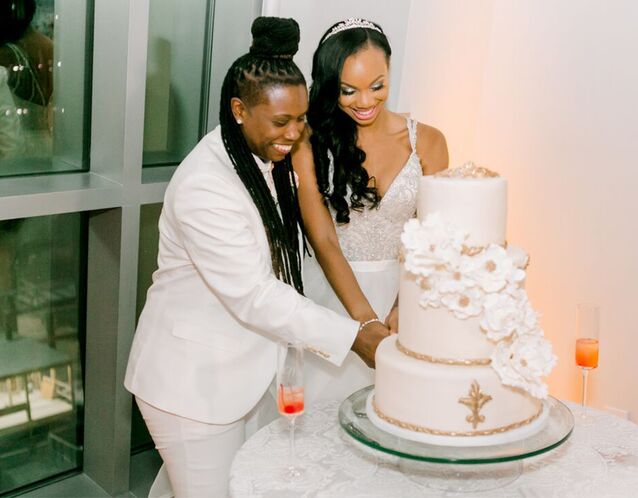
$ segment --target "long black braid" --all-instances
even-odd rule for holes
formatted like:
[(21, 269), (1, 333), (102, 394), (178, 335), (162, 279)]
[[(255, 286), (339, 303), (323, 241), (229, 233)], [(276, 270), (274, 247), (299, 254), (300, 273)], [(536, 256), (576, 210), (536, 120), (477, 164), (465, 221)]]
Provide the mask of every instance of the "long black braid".
[(227, 73), (222, 86), (220, 110), (220, 123), (223, 142), (238, 175), (249, 192), (261, 216), (270, 246), (273, 270), (279, 279), (295, 287), (299, 293), (303, 293), (301, 273), (301, 255), (299, 251), (299, 235), (301, 231), (301, 219), (297, 198), (297, 188), (289, 155), (282, 161), (275, 164), (272, 172), (281, 213), (281, 217), (262, 173), (231, 110), (231, 99), (235, 97), (250, 105), (259, 102), (265, 89), (275, 86), (294, 85), (306, 85), (305, 78), (291, 58), (298, 49), (299, 31), (297, 23), (291, 19), (261, 17), (256, 19), (252, 26), (253, 42), (249, 53), (242, 56), (233, 63)]

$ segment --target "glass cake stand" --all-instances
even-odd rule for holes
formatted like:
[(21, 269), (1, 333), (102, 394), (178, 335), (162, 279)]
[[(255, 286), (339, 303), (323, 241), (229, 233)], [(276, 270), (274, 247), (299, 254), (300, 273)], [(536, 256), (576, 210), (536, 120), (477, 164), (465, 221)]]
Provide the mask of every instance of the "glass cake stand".
[(386, 432), (376, 426), (369, 420), (366, 410), (366, 401), (374, 386), (369, 386), (354, 393), (341, 403), (339, 410), (339, 423), (346, 433), (360, 443), (372, 449), (398, 457), (399, 468), (412, 480), (431, 488), (457, 492), (474, 492), (498, 488), (516, 480), (521, 474), (523, 467), (523, 460), (549, 451), (559, 446), (569, 438), (574, 427), (574, 418), (569, 408), (555, 398), (549, 397), (547, 401), (549, 412), (545, 424), (534, 434), (519, 440), (498, 445), (465, 447), (455, 446), (443, 446), (408, 440)]

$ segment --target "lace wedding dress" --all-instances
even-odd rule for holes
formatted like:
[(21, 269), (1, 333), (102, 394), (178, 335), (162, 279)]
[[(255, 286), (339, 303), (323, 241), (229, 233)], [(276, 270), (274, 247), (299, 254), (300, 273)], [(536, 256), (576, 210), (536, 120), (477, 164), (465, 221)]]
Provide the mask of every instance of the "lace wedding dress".
[[(416, 150), (416, 121), (408, 118), (407, 125), (412, 152), (406, 163), (394, 179), (377, 208), (360, 211), (350, 211), (350, 223), (340, 225), (336, 223), (334, 209), (331, 212), (342, 251), (349, 263), (365, 296), (380, 319), (384, 320), (397, 297), (399, 282), (399, 268), (398, 257), (400, 245), (400, 237), (404, 223), (415, 215), (418, 183), (423, 171)], [(328, 400), (342, 400), (357, 390), (373, 383), (374, 371), (368, 368), (356, 354), (350, 352), (340, 368), (310, 354), (306, 356), (305, 383), (306, 404)], [(335, 294), (314, 257), (307, 257), (304, 262), (304, 288), (306, 296), (322, 305), (346, 315), (346, 311)]]

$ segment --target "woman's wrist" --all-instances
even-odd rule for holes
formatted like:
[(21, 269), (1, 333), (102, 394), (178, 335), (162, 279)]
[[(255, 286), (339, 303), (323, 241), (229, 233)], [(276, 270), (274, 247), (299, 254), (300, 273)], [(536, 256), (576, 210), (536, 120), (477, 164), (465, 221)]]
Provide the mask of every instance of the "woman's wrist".
[(351, 317), (361, 323), (362, 322), (373, 319), (378, 318), (377, 314), (366, 302), (366, 306), (362, 306), (361, 309), (350, 309), (349, 313)]
[(361, 321), (359, 327), (358, 332), (360, 332), (369, 324), (378, 322), (379, 323), (383, 323), (378, 317), (374, 317), (364, 321)]

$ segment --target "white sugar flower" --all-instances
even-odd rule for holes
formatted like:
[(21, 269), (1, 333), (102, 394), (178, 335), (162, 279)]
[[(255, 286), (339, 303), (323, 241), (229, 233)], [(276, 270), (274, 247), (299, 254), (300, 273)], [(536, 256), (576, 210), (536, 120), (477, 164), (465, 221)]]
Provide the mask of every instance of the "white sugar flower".
[(428, 277), (434, 272), (436, 268), (445, 264), (441, 257), (434, 250), (440, 242), (433, 237), (434, 234), (427, 229), (417, 219), (410, 219), (404, 226), (404, 230), (401, 236), (404, 249), (405, 259), (404, 265), (407, 271), (413, 274)]
[(461, 272), (471, 276), (476, 282), (481, 287), (487, 292), (497, 292), (502, 290), (511, 281), (513, 282), (521, 280), (525, 275), (520, 269), (516, 268), (512, 259), (504, 248), (494, 244), (490, 244), (485, 250), (473, 256), (463, 258), (461, 266)]
[(521, 248), (517, 246), (509, 245), (507, 249), (508, 254), (512, 259), (516, 267), (524, 270), (527, 266), (530, 259), (528, 254)]
[(515, 296), (519, 291), (524, 289), (524, 283), (522, 280), (521, 282), (509, 283), (507, 285), (501, 292)]
[(435, 292), (431, 292), (423, 291), (419, 296), (419, 302), (418, 300), (420, 306), (425, 309), (429, 307), (433, 308), (437, 308), (441, 306), (441, 302), (439, 294)]
[(433, 251), (442, 247), (454, 248), (456, 252), (460, 252), (461, 247), (468, 235), (467, 233), (457, 228), (450, 224), (444, 222), (440, 214), (437, 212), (428, 215), (421, 223), (422, 228), (427, 234), (428, 239), (433, 246)]
[(446, 228), (443, 224), (439, 216), (435, 214), (427, 217), (426, 220), (421, 221), (415, 218), (410, 219), (405, 223), (403, 232), (401, 236), (401, 240), (406, 250), (411, 251), (418, 251), (422, 252), (433, 251), (436, 245), (448, 242), (449, 237)]
[(420, 221), (415, 218), (411, 218), (404, 224), (404, 228), (400, 238), (406, 251), (411, 251), (423, 246), (425, 242), (423, 239), (426, 235), (422, 229)]
[(463, 294), (468, 288), (475, 287), (475, 281), (464, 274), (459, 269), (451, 268), (448, 271), (439, 273), (437, 282), (439, 291), (444, 294), (456, 293), (457, 294)]
[(542, 377), (548, 375), (556, 363), (557, 359), (552, 350), (551, 344), (542, 337), (535, 335), (524, 335), (515, 338), (512, 342), (502, 341), (497, 344), (491, 357), (493, 367), (500, 377), (503, 384), (523, 389), (536, 398), (545, 399), (548, 393), (547, 387), (542, 381)]
[(419, 305), (424, 308), (431, 307), (437, 308), (441, 305), (440, 301), (441, 297), (434, 277), (417, 277), (416, 281), (421, 290), (419, 294)]
[(460, 248), (466, 234), (443, 222), (439, 214), (435, 213), (430, 215), (423, 221), (411, 219), (406, 222), (401, 236), (405, 257), (405, 267), (411, 274), (429, 277), (436, 271), (441, 272), (448, 272), (449, 268), (457, 266), (460, 255)]
[(522, 269), (517, 267), (513, 261), (513, 267), (511, 271), (507, 277), (508, 285), (515, 285), (518, 287), (522, 287), (524, 281), (526, 277), (526, 272)]
[(516, 330), (518, 335), (530, 334), (543, 336), (544, 335), (539, 323), (539, 315), (533, 308), (524, 289), (518, 289), (513, 295), (518, 303), (520, 315), (519, 320), (519, 325)]
[(517, 289), (510, 293), (501, 292), (487, 295), (484, 302), (484, 312), (480, 324), (481, 328), (491, 340), (497, 341), (508, 338), (513, 332), (520, 336), (526, 334), (543, 336), (543, 332), (540, 328), (538, 315), (531, 305), (524, 289)]
[(494, 293), (486, 295), (484, 302), (484, 312), (480, 324), (481, 329), (485, 331), (488, 338), (494, 341), (498, 341), (508, 337), (517, 330), (520, 324), (520, 313), (519, 304), (513, 296), (503, 293)]
[(439, 212), (435, 212), (427, 215), (421, 223), (422, 227), (426, 230), (430, 238), (433, 242), (444, 243), (460, 247), (468, 235), (463, 231), (444, 221)]
[(456, 318), (462, 319), (466, 319), (470, 317), (477, 316), (482, 312), (483, 308), (484, 293), (479, 289), (475, 287), (466, 289), (461, 293), (441, 294), (441, 303), (454, 314)]
[(414, 275), (428, 277), (435, 272), (436, 268), (440, 263), (437, 259), (435, 259), (431, 253), (425, 253), (414, 251), (410, 251), (405, 254), (404, 266), (406, 270)]

